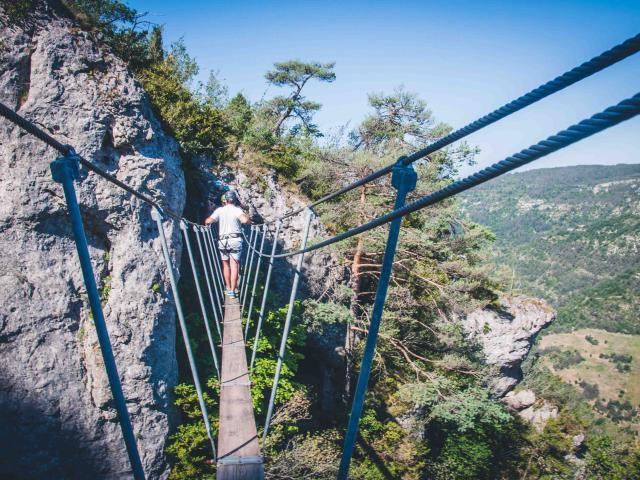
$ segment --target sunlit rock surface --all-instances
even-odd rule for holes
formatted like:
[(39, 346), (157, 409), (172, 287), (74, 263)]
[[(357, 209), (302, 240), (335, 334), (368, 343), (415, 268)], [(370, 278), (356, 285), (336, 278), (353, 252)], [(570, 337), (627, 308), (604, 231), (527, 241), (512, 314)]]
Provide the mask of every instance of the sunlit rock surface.
[(499, 367), (499, 374), (492, 380), (490, 387), (494, 396), (502, 397), (518, 383), (522, 376), (520, 366), (529, 352), (537, 334), (554, 320), (557, 313), (543, 300), (520, 296), (510, 297), (500, 298), (501, 308), (496, 310), (488, 308), (472, 312), (463, 319), (463, 326), (469, 337), (478, 341), (483, 347), (486, 364)]
[[(0, 292), (0, 478), (128, 478), (129, 464), (113, 405), (88, 305), (61, 186), (52, 180), (49, 167), (57, 152), (0, 118)], [(80, 154), (138, 190), (159, 196), (166, 207), (181, 212), (185, 201), (185, 184), (175, 141), (163, 132), (144, 94), (124, 64), (110, 53), (95, 37), (49, 9), (45, 9), (20, 24), (11, 23), (0, 12), (2, 51), (0, 75), (0, 100), (63, 141), (76, 147)], [(174, 308), (168, 289), (157, 231), (147, 206), (131, 199), (124, 191), (91, 173), (76, 183), (94, 269), (102, 295), (106, 320), (143, 462), (149, 478), (164, 478), (169, 473), (164, 451), (172, 422), (171, 391), (177, 379)], [(182, 252), (178, 228), (166, 223), (171, 248), (177, 262)]]

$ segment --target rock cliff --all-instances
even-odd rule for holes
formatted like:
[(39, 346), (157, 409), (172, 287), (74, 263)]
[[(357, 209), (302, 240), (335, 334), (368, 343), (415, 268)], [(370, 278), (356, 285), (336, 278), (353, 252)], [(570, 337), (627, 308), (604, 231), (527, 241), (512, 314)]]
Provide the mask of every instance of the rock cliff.
[(520, 366), (525, 359), (539, 331), (552, 322), (555, 318), (556, 312), (543, 300), (519, 296), (515, 297), (505, 297), (500, 298), (501, 308), (496, 310), (488, 308), (472, 312), (462, 320), (464, 329), (469, 337), (478, 341), (483, 348), (486, 364), (497, 367), (499, 372), (490, 385), (493, 394), (497, 397), (502, 397), (520, 381), (522, 374)]
[[(255, 223), (271, 222), (290, 211), (304, 207), (307, 201), (298, 194), (290, 191), (281, 184), (273, 171), (265, 170), (259, 173), (249, 170), (253, 167), (243, 162), (243, 154), (240, 150), (237, 154), (237, 164), (229, 163), (234, 168), (223, 167), (214, 173), (211, 159), (201, 158), (194, 161), (191, 166), (194, 171), (192, 186), (188, 209), (194, 221), (200, 221), (218, 206), (223, 192), (219, 184), (228, 185), (236, 191), (242, 204), (248, 209)], [(311, 296), (316, 298), (325, 294), (345, 277), (346, 272), (334, 253), (325, 249), (305, 255), (300, 298)], [(305, 212), (284, 220), (279, 236), (277, 254), (299, 248), (305, 223)], [(288, 302), (296, 257), (288, 257), (274, 263), (273, 283), (270, 287), (282, 296), (281, 302)], [(311, 224), (308, 245), (330, 236), (318, 218), (314, 218)], [(272, 223), (264, 250), (266, 254), (270, 253), (270, 241), (275, 225)]]
[[(78, 263), (61, 187), (52, 181), (49, 164), (57, 154), (6, 121), (0, 119), (0, 292), (0, 425), (0, 478), (128, 478), (129, 464), (116, 419)], [(0, 72), (0, 100), (78, 150), (81, 154), (135, 188), (161, 198), (165, 206), (181, 212), (185, 201), (185, 185), (176, 142), (164, 133), (142, 91), (125, 66), (92, 34), (82, 30), (71, 20), (45, 6), (34, 15), (17, 24), (9, 22), (0, 5), (2, 61)], [(105, 314), (125, 394), (148, 478), (165, 478), (168, 471), (164, 450), (173, 417), (170, 396), (176, 377), (174, 306), (167, 286), (157, 231), (147, 206), (134, 201), (120, 189), (91, 173), (76, 184), (94, 267), (102, 293)], [(180, 257), (179, 231), (167, 223), (167, 232), (177, 264)]]

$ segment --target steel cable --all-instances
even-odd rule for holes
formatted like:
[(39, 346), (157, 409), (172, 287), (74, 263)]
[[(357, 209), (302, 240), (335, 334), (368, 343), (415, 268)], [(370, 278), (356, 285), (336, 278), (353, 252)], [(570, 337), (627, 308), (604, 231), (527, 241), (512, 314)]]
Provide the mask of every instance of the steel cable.
[[(493, 123), (614, 64), (640, 51), (640, 34), (631, 38), (567, 72), (473, 122), (459, 129), (418, 151), (403, 158), (405, 165), (424, 157)], [(0, 102), (0, 115), (65, 155), (76, 153), (72, 146), (63, 144), (28, 120)], [(138, 192), (112, 175), (82, 157), (78, 156), (80, 162), (84, 167), (118, 186), (137, 198), (160, 210), (167, 216), (179, 221), (184, 221), (191, 225), (195, 224), (170, 209), (165, 209), (160, 206), (158, 201)], [(267, 223), (272, 223), (299, 214), (306, 209), (310, 209), (389, 173), (395, 164), (391, 164), (340, 189), (304, 206)]]
[[(640, 113), (640, 92), (632, 97), (621, 102), (556, 134), (509, 157), (463, 179), (454, 182), (442, 189), (428, 195), (424, 196), (402, 208), (381, 216), (365, 224), (360, 225), (335, 236), (303, 249), (277, 254), (272, 258), (283, 258), (313, 251), (344, 240), (390, 222), (395, 219), (439, 202), (547, 155), (636, 116)], [(270, 257), (270, 255), (255, 252), (262, 257)]]
[[(424, 148), (404, 157), (403, 164), (408, 165), (453, 143), (520, 110), (586, 78), (640, 51), (640, 33), (618, 45), (546, 83), (459, 129), (432, 143)], [(346, 186), (300, 208), (287, 213), (277, 218), (282, 219), (299, 214), (308, 208), (310, 209), (390, 173), (395, 164), (390, 164)], [(274, 223), (278, 219), (274, 219), (267, 223)]]

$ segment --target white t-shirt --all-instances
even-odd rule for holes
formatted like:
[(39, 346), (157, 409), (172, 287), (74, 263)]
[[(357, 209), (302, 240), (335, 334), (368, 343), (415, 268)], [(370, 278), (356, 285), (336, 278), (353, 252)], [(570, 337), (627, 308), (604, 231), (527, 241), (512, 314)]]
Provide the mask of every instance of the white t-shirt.
[(235, 205), (231, 204), (228, 204), (215, 210), (210, 217), (213, 220), (218, 222), (220, 236), (232, 234), (241, 234), (241, 225), (240, 216), (244, 213), (242, 209)]

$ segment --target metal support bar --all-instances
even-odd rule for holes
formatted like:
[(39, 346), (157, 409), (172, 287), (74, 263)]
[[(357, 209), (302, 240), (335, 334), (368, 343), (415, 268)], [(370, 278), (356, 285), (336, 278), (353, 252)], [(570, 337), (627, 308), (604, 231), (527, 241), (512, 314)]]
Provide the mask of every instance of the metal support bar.
[[(240, 313), (243, 314), (247, 296), (250, 286), (250, 282), (253, 265), (253, 261), (255, 254), (255, 249), (257, 241), (259, 234), (259, 227), (253, 227), (255, 231), (255, 235), (252, 242), (251, 247), (247, 252), (247, 254), (250, 258), (248, 268), (247, 278), (244, 291), (242, 297)], [(251, 251), (249, 255), (249, 250)]]
[(277, 246), (279, 233), (282, 223), (279, 219), (276, 224), (271, 253), (269, 260), (269, 265), (264, 285), (263, 295), (260, 312), (258, 320), (252, 354), (249, 371), (251, 372), (253, 368), (256, 356), (262, 323), (264, 318), (265, 310), (269, 287), (274, 261), (274, 257)]
[(219, 245), (220, 237), (218, 231), (217, 225), (213, 224), (209, 226), (209, 233), (211, 241), (213, 248), (214, 257), (218, 270), (219, 277), (221, 285), (224, 286), (225, 284), (223, 272), (223, 268), (220, 255), (219, 249)]
[(250, 319), (252, 315), (253, 311), (253, 306), (255, 298), (257, 283), (259, 276), (260, 267), (262, 260), (262, 254), (264, 249), (265, 241), (267, 233), (267, 226), (263, 225), (263, 230), (259, 253), (256, 263), (255, 275), (254, 278), (250, 303), (248, 309), (244, 335), (246, 341), (248, 338), (248, 332), (250, 323)]
[[(295, 300), (298, 288), (300, 276), (303, 264), (304, 252), (298, 256), (289, 302), (287, 313), (282, 335), (276, 370), (274, 377), (268, 409), (263, 432), (263, 443), (267, 436), (273, 412), (274, 404), (280, 376), (283, 362), (286, 351), (286, 346), (291, 323)], [(306, 222), (301, 241), (301, 249), (305, 248), (307, 243), (311, 222), (313, 218), (313, 211), (307, 210)]]
[(197, 393), (198, 399), (204, 422), (206, 431), (211, 444), (212, 449), (213, 459), (216, 460), (216, 451), (206, 406), (204, 399), (197, 369), (189, 338), (187, 327), (183, 312), (182, 306), (178, 292), (178, 287), (174, 272), (162, 222), (162, 214), (158, 209), (152, 209), (152, 217), (156, 222), (163, 253), (172, 290), (179, 322), (187, 355), (189, 362), (194, 383)]
[(210, 273), (212, 280), (212, 284), (215, 296), (221, 317), (223, 317), (223, 313), (224, 297), (222, 289), (219, 283), (219, 278), (217, 274), (216, 263), (214, 257), (213, 245), (210, 240), (207, 227), (201, 227), (201, 232), (203, 236), (203, 240), (207, 254), (208, 262), (209, 260)]
[[(391, 222), (379, 281), (361, 366), (355, 393), (338, 474), (338, 480), (347, 480), (349, 468), (358, 431), (371, 369), (378, 337), (379, 328), (393, 265), (402, 218), (398, 218)], [(392, 171), (392, 185), (397, 191), (394, 210), (402, 207), (405, 203), (407, 194), (415, 188), (417, 180), (417, 175), (411, 164), (407, 166), (402, 165), (404, 158), (400, 158)]]
[(218, 262), (220, 262), (218, 255), (217, 241), (214, 239), (211, 227), (205, 227), (204, 229), (205, 235), (209, 242), (211, 254), (211, 258), (213, 266), (215, 278), (216, 279), (219, 290), (218, 290), (221, 297), (221, 303), (224, 304), (224, 293), (226, 289), (225, 286), (224, 277), (222, 271), (222, 265)]
[(50, 165), (54, 181), (62, 184), (69, 213), (77, 251), (91, 309), (105, 368), (107, 374), (126, 448), (135, 480), (145, 480), (145, 474), (139, 454), (133, 429), (127, 408), (102, 308), (100, 298), (92, 266), (86, 237), (73, 181), (79, 177), (79, 160), (73, 151), (66, 156), (57, 158)]
[(204, 271), (212, 310), (214, 315), (217, 331), (220, 339), (222, 336), (220, 325), (221, 320), (218, 315), (217, 298), (213, 291), (210, 275), (210, 269), (207, 264), (207, 257), (206, 259), (207, 252), (203, 249), (202, 242), (200, 238), (200, 227), (196, 225), (193, 225), (193, 229), (198, 244), (202, 267)]
[[(242, 298), (245, 290), (248, 271), (246, 270), (248, 269), (249, 257), (250, 257), (248, 249), (244, 249), (246, 253), (245, 254), (245, 259), (244, 266), (240, 272), (240, 283), (239, 298)], [(249, 244), (253, 244), (253, 240), (255, 236), (255, 230), (252, 225), (250, 228), (251, 233), (250, 234)]]
[(197, 270), (192, 251), (189, 237), (187, 224), (183, 221), (180, 222), (180, 227), (183, 233), (188, 254), (189, 260), (191, 266), (197, 293), (201, 310), (212, 355), (215, 369), (216, 369), (218, 380), (220, 380), (220, 370), (215, 346), (208, 319), (199, 279)]

